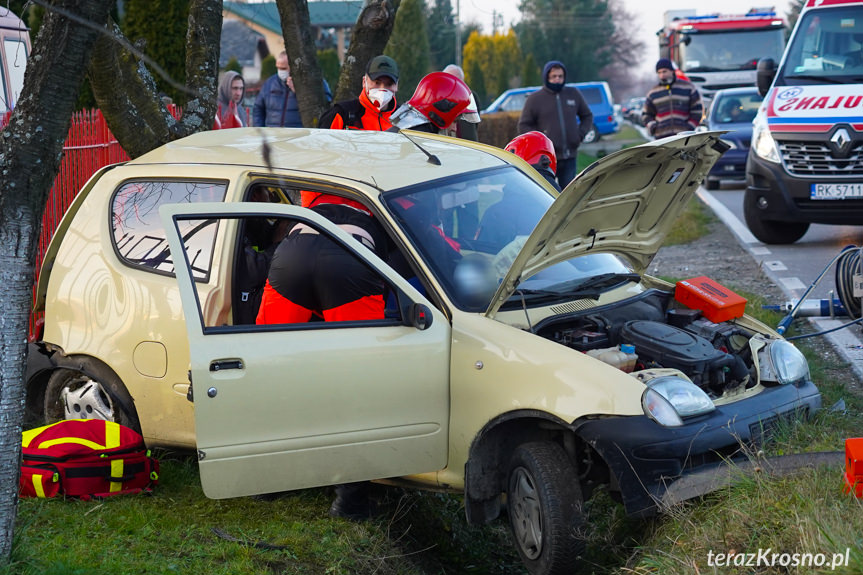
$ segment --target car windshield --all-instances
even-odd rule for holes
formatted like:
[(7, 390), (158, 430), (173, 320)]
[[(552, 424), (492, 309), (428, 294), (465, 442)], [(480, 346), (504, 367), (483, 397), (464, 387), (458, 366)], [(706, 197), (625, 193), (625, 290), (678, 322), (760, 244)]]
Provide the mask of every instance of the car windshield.
[(784, 47), (784, 31), (779, 27), (763, 30), (743, 30), (732, 32), (724, 31), (720, 33), (700, 32), (687, 35), (687, 42), (682, 42), (680, 47), (683, 63), (682, 68), (685, 73), (698, 73), (745, 70), (755, 70), (758, 60), (763, 57), (780, 58)]
[[(467, 174), (387, 194), (385, 201), (395, 218), (450, 298), (461, 310), (480, 312), (487, 309), (495, 292), (530, 234), (554, 201), (554, 196), (518, 169), (510, 167)], [(612, 254), (590, 254), (555, 264), (521, 282), (518, 292), (504, 305), (540, 305), (567, 299), (591, 297), (631, 279), (632, 269)]]
[(863, 77), (863, 6), (848, 6), (806, 12), (797, 25), (797, 31), (789, 48), (778, 85), (789, 84), (859, 83)]
[(762, 102), (762, 98), (754, 89), (750, 92), (742, 93), (727, 93), (719, 92), (715, 95), (711, 109), (711, 124), (748, 124), (752, 122)]

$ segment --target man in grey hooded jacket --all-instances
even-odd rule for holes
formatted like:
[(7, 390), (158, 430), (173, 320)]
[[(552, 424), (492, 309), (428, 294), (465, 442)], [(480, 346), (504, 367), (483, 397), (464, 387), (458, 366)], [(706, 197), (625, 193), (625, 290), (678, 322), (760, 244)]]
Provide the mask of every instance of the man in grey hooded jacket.
[(554, 145), (557, 158), (557, 178), (562, 190), (576, 176), (576, 168), (577, 150), (585, 135), (591, 130), (593, 123), (593, 115), (586, 101), (578, 89), (572, 86), (566, 86), (566, 69), (562, 62), (554, 60), (546, 63), (543, 70), (544, 85), (541, 89), (528, 95), (517, 126), (520, 135), (534, 130), (542, 132), (550, 138)]

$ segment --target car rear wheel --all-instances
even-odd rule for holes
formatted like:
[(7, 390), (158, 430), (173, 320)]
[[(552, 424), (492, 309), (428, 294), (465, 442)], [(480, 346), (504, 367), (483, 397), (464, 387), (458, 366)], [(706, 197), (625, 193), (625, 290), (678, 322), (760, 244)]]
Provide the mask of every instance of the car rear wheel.
[(79, 363), (81, 370), (61, 368), (52, 374), (46, 387), (44, 405), (44, 416), (46, 424), (66, 419), (99, 419), (112, 421), (131, 428), (140, 433), (141, 429), (132, 398), (120, 380), (107, 368), (91, 360), (84, 359)]
[(562, 447), (552, 442), (535, 442), (521, 445), (514, 451), (509, 468), (507, 486), (507, 502), (509, 519), (516, 548), (531, 575), (571, 574), (575, 572), (578, 559), (584, 549), (584, 518), (582, 510), (582, 497), (575, 469)]
[(758, 207), (756, 194), (747, 190), (744, 195), (743, 210), (746, 223), (749, 229), (757, 239), (767, 244), (788, 244), (793, 243), (803, 237), (811, 224), (804, 222), (790, 222), (764, 219), (762, 210)]
[(584, 136), (583, 143), (592, 143), (598, 141), (600, 137), (594, 125), (588, 133)]

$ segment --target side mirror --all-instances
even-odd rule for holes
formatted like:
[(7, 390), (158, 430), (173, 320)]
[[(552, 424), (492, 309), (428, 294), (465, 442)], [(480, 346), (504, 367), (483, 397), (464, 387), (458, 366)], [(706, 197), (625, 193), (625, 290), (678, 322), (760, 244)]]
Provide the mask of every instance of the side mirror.
[(770, 88), (776, 75), (777, 69), (776, 62), (771, 58), (763, 58), (758, 61), (756, 70), (756, 86), (759, 93), (763, 98), (766, 95)]
[(683, 35), (683, 38), (681, 39), (681, 43), (687, 46), (691, 44), (692, 39), (691, 36), (687, 35)]
[(428, 329), (432, 325), (433, 319), (432, 312), (426, 305), (418, 303), (414, 303), (409, 306), (406, 319), (409, 324), (421, 331)]

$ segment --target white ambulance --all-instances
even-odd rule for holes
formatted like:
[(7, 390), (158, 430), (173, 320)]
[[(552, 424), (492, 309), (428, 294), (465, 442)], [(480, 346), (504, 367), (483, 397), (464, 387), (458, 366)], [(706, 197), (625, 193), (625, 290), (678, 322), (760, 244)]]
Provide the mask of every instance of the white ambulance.
[(758, 65), (758, 89), (766, 99), (755, 121), (747, 166), (747, 186), (744, 198), (744, 214), (748, 227), (759, 240), (771, 244), (793, 243), (803, 236), (811, 223), (851, 225), (863, 224), (863, 1), (807, 0), (778, 68), (773, 60), (763, 58)]

